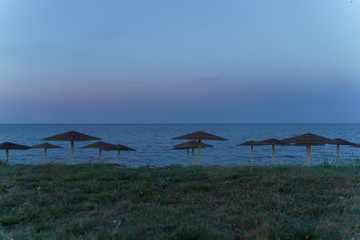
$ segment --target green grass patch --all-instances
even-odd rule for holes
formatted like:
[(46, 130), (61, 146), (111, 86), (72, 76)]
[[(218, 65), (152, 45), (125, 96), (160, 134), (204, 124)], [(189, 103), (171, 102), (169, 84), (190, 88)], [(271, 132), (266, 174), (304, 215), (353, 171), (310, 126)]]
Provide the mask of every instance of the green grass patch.
[(137, 168), (96, 164), (82, 164), (73, 166), (59, 165), (33, 166), (0, 164), (0, 239), (190, 239), (360, 239), (360, 166), (354, 164), (350, 166), (335, 166), (326, 162), (322, 165), (310, 168), (301, 166), (255, 167), (228, 167), (214, 166), (185, 168), (177, 165), (159, 168), (146, 166)]

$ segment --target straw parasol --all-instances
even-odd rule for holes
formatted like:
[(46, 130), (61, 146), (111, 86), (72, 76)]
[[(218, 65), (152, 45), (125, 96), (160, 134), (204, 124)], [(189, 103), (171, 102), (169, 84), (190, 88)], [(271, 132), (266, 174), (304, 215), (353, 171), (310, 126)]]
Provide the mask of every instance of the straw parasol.
[(340, 164), (340, 145), (344, 145), (353, 146), (357, 144), (341, 139), (342, 138), (337, 138), (332, 140), (333, 142), (330, 144), (336, 144), (337, 146), (337, 164)]
[[(189, 153), (189, 149), (192, 149), (192, 165), (194, 165), (194, 148), (198, 148), (199, 145), (198, 142), (193, 140), (194, 141), (190, 141), (186, 142), (173, 146), (173, 150), (181, 150), (186, 149), (187, 151), (187, 156), (188, 164), (190, 167)], [(201, 142), (201, 146), (202, 148), (209, 147), (213, 147), (213, 145), (202, 143)]]
[(47, 149), (50, 148), (63, 148), (52, 144), (46, 143), (42, 143), (44, 144), (40, 144), (32, 146), (31, 148), (44, 148), (44, 166), (46, 163), (46, 159)]
[(261, 145), (263, 144), (259, 144), (259, 142), (251, 140), (252, 141), (248, 141), (237, 145), (235, 146), (251, 146), (251, 166), (253, 166), (253, 146), (256, 145)]
[(70, 141), (71, 143), (71, 161), (73, 165), (74, 163), (74, 142), (77, 141), (84, 141), (97, 140), (101, 140), (101, 138), (99, 138), (91, 136), (74, 131), (71, 131), (64, 133), (53, 136), (46, 138), (40, 140), (51, 141)]
[(118, 144), (119, 145), (115, 145), (112, 147), (104, 147), (103, 150), (117, 150), (118, 152), (117, 161), (119, 165), (120, 150), (121, 151), (136, 151), (136, 150), (126, 146)]
[(334, 142), (331, 139), (317, 135), (311, 133), (308, 133), (304, 134), (280, 140), (289, 143), (295, 143), (295, 146), (306, 146), (307, 150), (307, 166), (310, 167), (311, 165), (311, 146), (317, 146), (327, 144), (331, 144)]
[(99, 161), (101, 164), (102, 160), (101, 155), (101, 150), (106, 147), (115, 147), (115, 145), (108, 143), (100, 141), (89, 145), (87, 145), (82, 147), (79, 149), (94, 148), (98, 148), (99, 150)]
[(202, 131), (198, 131), (189, 134), (177, 137), (171, 139), (180, 140), (198, 140), (199, 157), (198, 164), (201, 165), (201, 140), (212, 140), (223, 141), (227, 141), (228, 139), (216, 136)]
[(30, 149), (30, 147), (23, 145), (21, 145), (9, 142), (5, 142), (1, 144), (0, 145), (0, 149), (5, 149), (6, 151), (6, 164), (8, 163), (9, 149), (14, 150), (26, 150)]
[(272, 139), (269, 139), (261, 141), (258, 142), (257, 145), (272, 145), (272, 164), (274, 167), (275, 157), (275, 145), (279, 145), (283, 146), (290, 145), (290, 144), (279, 140), (274, 138), (270, 138)]

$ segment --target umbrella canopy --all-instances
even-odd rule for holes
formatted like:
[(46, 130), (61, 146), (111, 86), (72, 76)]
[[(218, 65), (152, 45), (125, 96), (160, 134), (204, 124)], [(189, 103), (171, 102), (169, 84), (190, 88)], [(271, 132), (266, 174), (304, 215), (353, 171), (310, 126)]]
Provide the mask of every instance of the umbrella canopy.
[(9, 142), (5, 142), (1, 144), (0, 145), (0, 149), (5, 149), (20, 150), (27, 150), (31, 148), (31, 147), (23, 145), (13, 143)]
[(62, 147), (47, 143), (42, 143), (44, 144), (40, 144), (36, 145), (30, 147), (33, 148), (46, 148), (44, 149), (51, 148), (64, 148)]
[(248, 141), (237, 145), (235, 146), (251, 146), (251, 166), (253, 166), (253, 146), (256, 145), (264, 145), (259, 143), (259, 142), (251, 140), (252, 141)]
[(351, 146), (356, 145), (355, 143), (347, 141), (348, 140), (344, 140), (340, 138), (337, 138), (332, 140), (333, 142), (330, 144), (343, 145), (347, 145)]
[(282, 139), (281, 141), (289, 143), (301, 144), (308, 145), (330, 144), (334, 141), (333, 140), (325, 137), (310, 133), (305, 133), (307, 134), (304, 134), (296, 136), (289, 138)]
[(56, 135), (42, 139), (40, 140), (51, 141), (70, 141), (71, 143), (71, 161), (73, 165), (74, 163), (74, 142), (77, 141), (84, 141), (97, 140), (101, 140), (101, 138), (99, 138), (88, 135), (74, 131), (70, 131), (68, 132)]
[[(187, 151), (188, 166), (189, 164), (190, 166), (189, 153), (189, 149), (192, 149), (192, 165), (194, 165), (194, 149), (199, 147), (199, 143), (198, 142), (193, 140), (193, 141), (184, 142), (184, 143), (173, 146), (173, 150), (181, 150), (186, 149)], [(209, 147), (213, 147), (213, 145), (202, 143), (200, 143), (202, 148)]]
[(116, 145), (115, 145), (111, 147), (104, 147), (103, 150), (112, 150), (127, 151), (136, 151), (135, 149), (122, 145), (118, 144)]
[(223, 141), (227, 141), (228, 139), (216, 136), (202, 131), (199, 131), (195, 132), (185, 135), (173, 138), (173, 139), (178, 140), (212, 140)]
[(272, 164), (274, 167), (275, 159), (275, 145), (279, 145), (283, 146), (290, 145), (289, 143), (273, 138), (272, 138), (270, 139), (269, 139), (261, 141), (258, 142), (257, 145), (272, 145)]
[(31, 148), (29, 146), (21, 145), (9, 142), (5, 142), (1, 144), (0, 145), (0, 149), (5, 149), (6, 151), (6, 163), (8, 163), (9, 149), (14, 150), (27, 150)]
[(46, 163), (46, 159), (47, 149), (50, 148), (62, 148), (62, 147), (47, 143), (42, 143), (44, 144), (40, 144), (32, 146), (31, 148), (44, 148), (44, 166)]
[(88, 135), (74, 131), (70, 131), (68, 132), (56, 135), (42, 139), (40, 140), (51, 141), (82, 141), (97, 140), (101, 140), (101, 138), (99, 138)]
[(198, 140), (199, 157), (198, 164), (201, 165), (201, 140), (212, 140), (223, 141), (227, 141), (228, 139), (216, 136), (202, 131), (198, 131), (189, 134), (173, 138), (173, 139), (178, 140)]
[(290, 145), (289, 143), (273, 138), (269, 139), (260, 141), (258, 141), (258, 145), (280, 145), (285, 146)]
[(288, 143), (295, 143), (296, 146), (306, 146), (307, 150), (307, 164), (310, 168), (311, 164), (311, 146), (313, 145), (317, 146), (325, 144), (332, 144), (333, 142), (333, 140), (328, 138), (317, 135), (310, 133), (308, 133), (304, 134), (281, 140)]
[[(199, 145), (197, 141), (190, 141), (186, 142), (176, 145), (173, 146), (173, 150), (191, 149), (198, 148)], [(201, 142), (201, 146), (202, 148), (209, 147), (213, 147), (213, 145), (202, 143)]]
[(106, 147), (115, 147), (115, 145), (108, 143), (100, 141), (98, 142), (84, 146), (79, 149), (94, 148), (100, 149), (99, 150), (99, 161), (101, 164), (101, 150)]
[(331, 144), (336, 144), (337, 146), (337, 164), (340, 165), (340, 145), (344, 145), (353, 146), (357, 144), (341, 139), (342, 138), (335, 138), (337, 139), (333, 139)]
[(120, 151), (137, 151), (134, 149), (123, 145), (117, 144), (119, 145), (115, 145), (111, 147), (104, 147), (103, 150), (117, 150), (118, 152), (118, 154), (117, 161), (119, 165)]
[[(296, 143), (298, 144), (292, 144), (292, 146), (308, 146), (308, 144), (300, 143)], [(325, 146), (325, 144), (311, 144), (311, 146)]]

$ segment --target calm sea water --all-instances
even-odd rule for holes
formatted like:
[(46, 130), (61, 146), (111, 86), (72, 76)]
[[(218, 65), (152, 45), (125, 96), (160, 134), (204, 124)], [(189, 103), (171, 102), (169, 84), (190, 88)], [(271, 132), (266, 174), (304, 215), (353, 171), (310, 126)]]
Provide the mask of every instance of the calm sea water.
[[(215, 146), (211, 148), (207, 148), (202, 150), (202, 165), (250, 165), (250, 146), (238, 147), (237, 144), (251, 140), (262, 140), (275, 137), (281, 139), (310, 132), (330, 138), (340, 138), (360, 144), (360, 124), (86, 124), (72, 125), (66, 124), (52, 125), (21, 125), (1, 124), (0, 129), (0, 142), (8, 141), (30, 146), (43, 143), (40, 139), (72, 130), (101, 138), (106, 142), (125, 145), (136, 149), (136, 152), (120, 152), (120, 163), (133, 167), (145, 165), (151, 165), (162, 166), (174, 164), (187, 165), (186, 150), (171, 150), (173, 145), (184, 142), (179, 140), (172, 140), (171, 138), (201, 130), (230, 140), (225, 142), (215, 141), (203, 141)], [(306, 147), (276, 146), (275, 160), (277, 164), (306, 164)], [(31, 149), (26, 151), (9, 150), (9, 164), (42, 164), (44, 149)], [(65, 148), (61, 149), (48, 149), (47, 162), (70, 164), (70, 142), (60, 142), (49, 142)], [(325, 160), (333, 163), (336, 159), (336, 145), (325, 145), (327, 146), (312, 147), (312, 165), (320, 164)], [(78, 149), (95, 141), (86, 142), (75, 142), (75, 163), (81, 163), (98, 162), (98, 149)], [(254, 146), (254, 164), (261, 165), (271, 165), (272, 151), (270, 146)], [(339, 146), (342, 162), (352, 161), (360, 156), (360, 149), (346, 146)], [(103, 151), (103, 162), (112, 163), (117, 162), (117, 151)], [(5, 160), (5, 150), (0, 150), (0, 159)], [(197, 149), (194, 156), (197, 163)]]

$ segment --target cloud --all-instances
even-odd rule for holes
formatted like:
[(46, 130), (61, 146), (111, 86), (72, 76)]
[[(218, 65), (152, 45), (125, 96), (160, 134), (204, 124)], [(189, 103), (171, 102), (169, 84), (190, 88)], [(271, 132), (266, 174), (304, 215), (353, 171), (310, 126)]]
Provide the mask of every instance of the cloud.
[(131, 84), (125, 85), (121, 85), (114, 87), (118, 89), (133, 88), (139, 88), (144, 87), (157, 86), (162, 85), (161, 83), (153, 82), (145, 82), (141, 83)]

